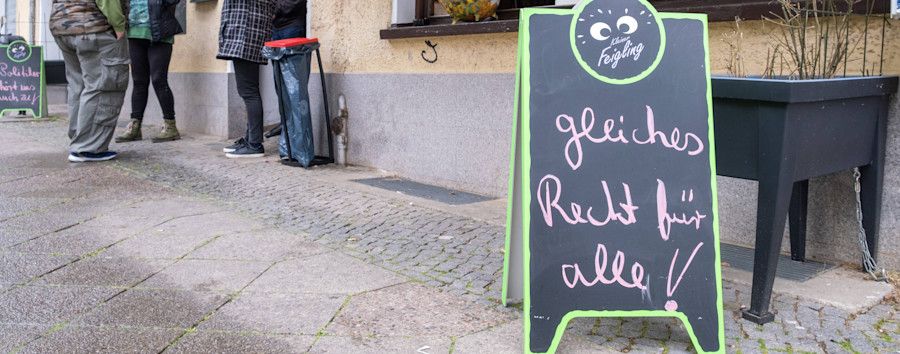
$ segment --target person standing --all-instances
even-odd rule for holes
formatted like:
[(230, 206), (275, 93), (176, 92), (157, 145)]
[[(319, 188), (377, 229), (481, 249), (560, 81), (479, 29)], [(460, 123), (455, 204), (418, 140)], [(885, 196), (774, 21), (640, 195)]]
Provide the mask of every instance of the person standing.
[(307, 4), (307, 0), (277, 0), (277, 5), (273, 19), (273, 40), (293, 38), (301, 38), (306, 36), (306, 26)]
[(49, 24), (50, 31), (62, 53), (66, 68), (68, 113), (69, 121), (68, 135), (70, 139), (68, 160), (72, 162), (103, 161), (115, 158), (117, 154), (108, 149), (123, 102), (128, 83), (129, 60), (127, 42), (124, 38), (125, 20), (123, 9), (128, 7), (119, 0), (53, 0)]
[(247, 127), (245, 136), (223, 149), (228, 158), (261, 157), (265, 155), (263, 144), (263, 108), (259, 88), (259, 66), (267, 61), (262, 55), (262, 48), (272, 35), (272, 20), (276, 5), (275, 0), (224, 0), (219, 35), (219, 48), (216, 59), (231, 60), (234, 68), (237, 90), (244, 102), (247, 112)]
[(173, 49), (174, 35), (184, 32), (175, 16), (176, 6), (180, 0), (128, 0), (130, 5), (127, 20), (127, 33), (131, 63), (131, 71), (133, 83), (131, 120), (124, 133), (116, 138), (116, 143), (142, 140), (141, 127), (149, 93), (148, 89), (151, 82), (162, 111), (164, 124), (160, 133), (150, 139), (154, 143), (181, 139), (175, 121), (174, 96), (168, 84), (168, 72)]

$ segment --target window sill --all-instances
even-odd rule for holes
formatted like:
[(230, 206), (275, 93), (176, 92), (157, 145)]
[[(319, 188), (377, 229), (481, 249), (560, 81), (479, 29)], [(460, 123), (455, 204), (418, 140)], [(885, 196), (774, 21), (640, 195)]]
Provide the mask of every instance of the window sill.
[[(499, 20), (480, 22), (460, 22), (452, 25), (449, 17), (445, 16), (430, 18), (431, 24), (422, 26), (414, 26), (410, 24), (394, 24), (389, 28), (380, 30), (380, 39), (395, 39), (429, 37), (494, 33), (517, 32), (519, 27), (518, 20), (518, 10), (498, 11)], [(771, 11), (778, 11), (778, 6), (769, 0), (723, 0), (719, 2), (711, 2), (707, 0), (651, 0), (659, 12), (707, 13), (709, 22), (734, 21), (736, 17), (749, 20), (759, 19), (763, 16), (771, 16)], [(881, 1), (875, 3), (873, 14), (879, 14), (884, 13), (890, 9)], [(854, 9), (857, 14), (865, 12), (865, 2), (859, 2)], [(559, 6), (556, 8), (571, 8), (571, 6)]]
[(510, 19), (508, 20), (497, 20), (481, 22), (461, 22), (454, 24), (447, 23), (421, 26), (403, 25), (393, 25), (389, 28), (380, 30), (380, 39), (395, 39), (444, 36), (464, 35), (494, 33), (517, 32), (519, 27), (519, 23), (518, 19)]

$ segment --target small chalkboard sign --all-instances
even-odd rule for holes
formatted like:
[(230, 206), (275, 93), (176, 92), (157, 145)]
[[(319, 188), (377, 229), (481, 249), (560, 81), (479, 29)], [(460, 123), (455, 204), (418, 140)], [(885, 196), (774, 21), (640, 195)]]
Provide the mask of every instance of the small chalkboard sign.
[(699, 352), (724, 352), (724, 341), (714, 155), (706, 15), (659, 13), (645, 0), (586, 0), (572, 10), (524, 9), (520, 20), (515, 133), (513, 143), (503, 301), (524, 300), (525, 353), (554, 352), (569, 320), (575, 317), (680, 317)]
[(15, 41), (7, 45), (0, 46), (0, 113), (10, 110), (30, 110), (33, 116), (37, 118), (42, 116), (44, 82), (42, 46), (30, 46), (24, 41)]

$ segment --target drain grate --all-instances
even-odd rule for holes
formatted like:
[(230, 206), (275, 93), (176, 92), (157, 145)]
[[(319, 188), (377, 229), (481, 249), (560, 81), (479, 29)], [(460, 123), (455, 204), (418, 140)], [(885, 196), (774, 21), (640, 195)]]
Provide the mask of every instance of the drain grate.
[(375, 187), (387, 190), (400, 192), (408, 195), (437, 201), (443, 203), (453, 205), (458, 205), (474, 203), (495, 199), (490, 197), (483, 196), (420, 183), (400, 178), (395, 178), (387, 177), (385, 178), (377, 178), (354, 180), (356, 182)]
[[(809, 260), (805, 262), (792, 261), (790, 256), (779, 254), (778, 266), (776, 270), (776, 277), (796, 282), (803, 282), (811, 278), (828, 270), (835, 268), (835, 265)], [(754, 249), (722, 243), (720, 244), (721, 258), (723, 262), (728, 263), (729, 267), (750, 272), (753, 272), (754, 256)]]

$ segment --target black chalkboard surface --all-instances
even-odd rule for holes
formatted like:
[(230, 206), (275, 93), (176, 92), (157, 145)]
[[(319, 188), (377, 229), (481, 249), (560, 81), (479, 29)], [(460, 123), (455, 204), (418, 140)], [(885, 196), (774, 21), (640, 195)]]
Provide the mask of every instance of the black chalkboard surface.
[(15, 41), (7, 45), (0, 46), (0, 113), (9, 110), (30, 110), (35, 118), (42, 117), (42, 106), (44, 77), (42, 46), (31, 46), (23, 41)]
[(525, 352), (532, 353), (554, 352), (568, 321), (575, 317), (680, 317), (699, 352), (724, 352), (723, 322), (708, 53), (706, 15), (659, 13), (643, 0), (587, 0), (573, 10), (527, 9), (521, 12), (515, 136), (511, 176), (504, 300), (516, 298), (515, 278), (521, 278), (525, 317)]

